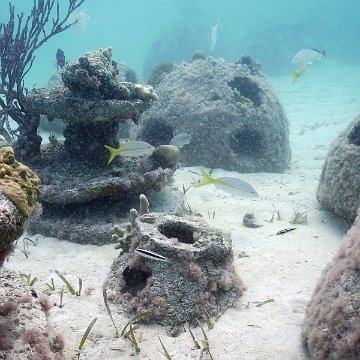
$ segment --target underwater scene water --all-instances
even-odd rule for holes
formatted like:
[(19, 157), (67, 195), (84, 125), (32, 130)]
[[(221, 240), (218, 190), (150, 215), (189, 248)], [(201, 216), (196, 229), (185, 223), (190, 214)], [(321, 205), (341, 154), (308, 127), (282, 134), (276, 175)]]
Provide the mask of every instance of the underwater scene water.
[(312, 360), (360, 360), (360, 122), (359, 3), (355, 1), (234, 1), (59, 0), (0, 1), (0, 359), (95, 359)]

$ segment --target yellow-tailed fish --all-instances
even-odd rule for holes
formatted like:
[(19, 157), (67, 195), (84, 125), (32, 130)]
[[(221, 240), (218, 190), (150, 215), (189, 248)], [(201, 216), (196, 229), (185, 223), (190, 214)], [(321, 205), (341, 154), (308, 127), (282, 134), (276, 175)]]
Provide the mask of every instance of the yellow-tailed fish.
[(193, 186), (195, 188), (203, 186), (210, 184), (214, 184), (218, 188), (235, 196), (244, 197), (258, 197), (256, 190), (252, 186), (252, 185), (245, 181), (237, 178), (229, 177), (222, 177), (216, 178), (211, 176), (204, 170), (200, 168), (202, 179), (198, 183)]
[(125, 157), (136, 157), (140, 156), (149, 155), (148, 156), (152, 154), (154, 150), (153, 146), (145, 142), (139, 141), (131, 141), (122, 145), (117, 149), (107, 145), (104, 145), (106, 149), (110, 152), (110, 157), (107, 163), (109, 165), (118, 154)]
[(302, 76), (307, 68), (307, 65), (303, 66), (301, 68), (297, 69), (296, 70), (292, 72), (293, 80), (292, 84), (294, 84), (297, 80), (299, 78)]

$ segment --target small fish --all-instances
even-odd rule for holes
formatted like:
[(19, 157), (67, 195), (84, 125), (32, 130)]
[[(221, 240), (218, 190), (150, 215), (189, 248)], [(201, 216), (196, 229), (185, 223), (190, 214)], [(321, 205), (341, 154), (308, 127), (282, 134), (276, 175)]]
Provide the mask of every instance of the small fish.
[(169, 144), (177, 146), (179, 149), (186, 145), (190, 143), (191, 139), (191, 134), (187, 133), (181, 133), (176, 135), (170, 140)]
[(8, 143), (7, 142), (5, 138), (5, 137), (0, 134), (0, 147), (4, 147), (7, 146)]
[(141, 156), (148, 155), (148, 156), (152, 154), (154, 150), (153, 146), (145, 142), (139, 141), (131, 141), (124, 144), (117, 149), (114, 148), (107, 145), (104, 145), (106, 149), (110, 152), (110, 157), (107, 163), (108, 164), (110, 164), (117, 155), (119, 154), (125, 157), (137, 157)]
[(31, 289), (30, 291), (31, 295), (35, 298), (38, 298), (38, 295), (34, 289)]
[(277, 232), (276, 235), (280, 235), (285, 234), (296, 229), (297, 228), (287, 228), (283, 229)]
[(310, 64), (315, 61), (324, 58), (326, 58), (326, 50), (322, 51), (315, 49), (308, 48), (300, 50), (297, 54), (296, 54), (292, 60), (292, 63), (302, 66)]
[(216, 23), (211, 28), (209, 35), (209, 47), (210, 51), (212, 51), (214, 50), (216, 46), (217, 36), (218, 28), (220, 25), (220, 23), (218, 19)]
[(169, 259), (155, 252), (149, 250), (138, 248), (137, 247), (134, 251), (141, 256), (154, 260), (166, 262), (169, 262)]
[(56, 53), (56, 63), (59, 70), (59, 68), (62, 69), (65, 65), (65, 56), (64, 51), (59, 48)]
[(209, 184), (214, 184), (218, 188), (235, 196), (244, 197), (258, 197), (256, 190), (250, 184), (243, 180), (237, 178), (227, 177), (223, 177), (215, 178), (211, 176), (204, 170), (200, 169), (203, 179), (193, 186), (195, 188), (203, 186)]
[(268, 299), (263, 301), (262, 301), (257, 304), (256, 307), (260, 307), (266, 304), (271, 303), (275, 301), (274, 299)]

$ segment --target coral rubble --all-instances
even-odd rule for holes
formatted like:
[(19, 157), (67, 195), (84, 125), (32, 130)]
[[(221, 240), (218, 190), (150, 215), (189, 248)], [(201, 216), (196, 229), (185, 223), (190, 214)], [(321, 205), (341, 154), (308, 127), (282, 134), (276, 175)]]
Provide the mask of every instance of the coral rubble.
[[(196, 319), (202, 319), (206, 311), (212, 315), (217, 315), (234, 304), (245, 288), (234, 269), (230, 236), (212, 228), (201, 221), (190, 218), (158, 213), (146, 213), (134, 219), (131, 232), (126, 234), (119, 240), (123, 251), (113, 264), (106, 285), (110, 300), (128, 312), (135, 313), (142, 311), (147, 311), (146, 320), (162, 324), (172, 328), (171, 334), (175, 334), (185, 322), (196, 323)], [(167, 261), (156, 261), (142, 256), (133, 251), (137, 248), (149, 250), (165, 257)]]
[(181, 149), (180, 160), (183, 165), (203, 165), (211, 168), (218, 167), (244, 172), (280, 172), (288, 167), (290, 159), (288, 121), (276, 96), (268, 80), (259, 70), (259, 63), (244, 56), (238, 63), (234, 64), (208, 57), (209, 58), (195, 60), (179, 65), (164, 77), (157, 87), (160, 100), (152, 104), (151, 108), (142, 114), (136, 138), (146, 141), (150, 141), (156, 146), (169, 143), (174, 135), (186, 132), (191, 134), (191, 143)]
[(339, 215), (352, 222), (357, 217), (357, 211), (360, 206), (360, 116), (358, 116), (337, 138), (333, 143), (327, 155), (322, 171), (316, 196), (319, 202), (324, 206), (332, 210)]
[(308, 349), (312, 359), (316, 360), (335, 359), (358, 360), (360, 352), (360, 215), (348, 233), (336, 257), (324, 270), (313, 294), (310, 303), (307, 308), (302, 332), (305, 344)]

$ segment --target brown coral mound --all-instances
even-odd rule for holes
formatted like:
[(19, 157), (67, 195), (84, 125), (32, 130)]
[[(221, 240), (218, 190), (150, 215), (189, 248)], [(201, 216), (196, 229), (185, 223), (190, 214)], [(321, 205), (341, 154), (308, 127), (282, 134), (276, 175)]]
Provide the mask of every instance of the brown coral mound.
[(23, 215), (28, 216), (31, 212), (35, 204), (37, 198), (40, 192), (40, 180), (33, 171), (26, 166), (15, 160), (13, 149), (10, 147), (5, 147), (0, 149), (0, 185), (5, 195), (10, 199)]
[(303, 337), (312, 359), (321, 360), (329, 359), (340, 360), (358, 360), (360, 357), (360, 215), (353, 226), (349, 231), (338, 254), (332, 263), (328, 265), (324, 271), (307, 308), (305, 321), (303, 327)]

